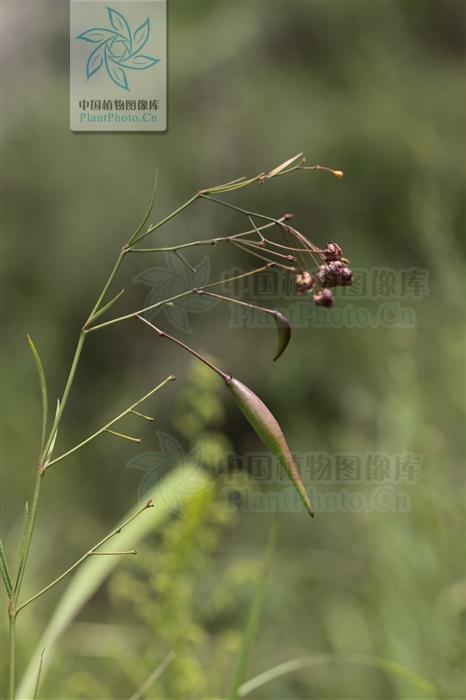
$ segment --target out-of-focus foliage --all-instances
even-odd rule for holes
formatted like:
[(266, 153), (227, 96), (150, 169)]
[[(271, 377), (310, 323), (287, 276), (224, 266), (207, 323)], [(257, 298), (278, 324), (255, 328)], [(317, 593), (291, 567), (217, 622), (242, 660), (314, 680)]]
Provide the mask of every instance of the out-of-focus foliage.
[[(25, 337), (29, 331), (44, 361), (51, 401), (60, 392), (78, 331), (121, 244), (142, 216), (157, 167), (159, 179), (155, 217), (164, 215), (201, 187), (264, 170), (303, 150), (310, 160), (344, 170), (342, 181), (325, 174), (299, 173), (229, 197), (233, 202), (274, 216), (292, 210), (295, 225), (319, 245), (335, 239), (372, 284), (378, 269), (428, 272), (428, 295), (416, 299), (399, 290), (394, 297), (416, 320), (408, 329), (386, 321), (366, 328), (345, 321), (321, 328), (297, 321), (286, 353), (273, 364), (274, 329), (233, 328), (227, 306), (189, 316), (193, 333), (182, 338), (217, 357), (220, 366), (251, 386), (276, 414), (297, 456), (309, 452), (352, 456), (411, 454), (421, 456), (422, 479), (396, 485), (410, 499), (408, 512), (350, 511), (321, 512), (313, 523), (302, 513), (286, 513), (249, 672), (253, 675), (297, 656), (349, 652), (370, 654), (404, 664), (437, 685), (447, 699), (463, 696), (464, 644), (464, 437), (463, 433), (464, 211), (464, 4), (455, 2), (173, 2), (169, 14), (169, 129), (166, 135), (73, 135), (68, 129), (68, 20), (66, 3), (5, 3), (4, 32), (4, 224), (6, 276), (4, 406), (4, 474), (8, 500), (2, 508), (7, 554), (13, 557), (24, 501), (29, 496), (40, 431), (40, 405), (33, 365)], [(215, 637), (224, 651), (244, 624), (246, 599), (233, 592), (226, 617), (218, 597), (228, 592), (227, 574), (261, 558), (271, 513), (241, 512), (228, 527), (214, 527), (207, 515), (195, 546), (189, 549), (183, 576), (172, 576), (173, 596), (182, 596), (184, 614), (166, 622), (164, 631), (153, 627), (165, 599), (155, 587), (166, 572), (146, 570), (179, 555), (176, 543), (187, 521), (174, 520), (161, 543), (148, 540), (139, 563), (125, 562), (108, 590), (96, 595), (66, 636), (44, 683), (43, 697), (94, 697), (121, 697), (155, 667), (171, 644), (179, 644), (184, 670), (174, 661), (161, 678), (156, 692), (178, 697), (189, 672), (199, 685), (184, 697), (203, 697), (212, 621), (218, 620)], [(60, 437), (63, 448), (73, 444), (173, 370), (179, 379), (151, 404), (156, 429), (131, 417), (131, 428), (143, 436), (144, 450), (158, 450), (157, 429), (176, 436), (188, 451), (203, 436), (212, 472), (231, 444), (237, 455), (262, 449), (225, 392), (196, 388), (186, 382), (186, 356), (130, 321), (89, 338)], [(105, 436), (61, 465), (46, 479), (25, 594), (34, 592), (92, 545), (137, 498), (142, 473), (125, 467), (135, 456), (134, 447)], [(408, 683), (378, 670), (340, 664), (290, 673), (254, 692), (256, 698), (414, 698), (422, 695)], [(203, 201), (156, 234), (154, 245), (241, 231), (243, 219)], [(24, 666), (60, 593), (58, 588), (20, 616), (18, 668)], [(123, 313), (143, 305), (146, 290), (130, 281), (144, 268), (165, 264), (162, 257), (131, 256), (118, 281), (127, 291), (114, 310)], [(249, 268), (252, 261), (230, 248), (218, 246), (188, 255), (192, 265), (211, 255), (211, 280), (234, 267)], [(369, 290), (369, 299), (338, 298), (337, 309), (368, 309), (376, 319), (387, 298), (383, 289)], [(371, 498), (375, 485), (364, 478), (359, 483), (318, 484), (319, 491), (355, 491)], [(274, 298), (267, 287), (256, 298), (285, 312), (297, 299)], [(124, 599), (121, 581), (142, 585), (142, 600)], [(154, 644), (131, 659), (149, 635)], [(200, 636), (199, 645), (188, 639), (190, 625)], [(202, 540), (211, 531), (215, 548)], [(223, 571), (221, 584), (210, 572)], [(208, 605), (199, 605), (199, 589)]]

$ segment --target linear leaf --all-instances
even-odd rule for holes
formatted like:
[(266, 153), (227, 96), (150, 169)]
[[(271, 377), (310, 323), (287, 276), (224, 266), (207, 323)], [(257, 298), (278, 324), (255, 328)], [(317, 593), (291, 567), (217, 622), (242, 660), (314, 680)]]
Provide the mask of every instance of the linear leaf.
[(18, 553), (17, 571), (13, 588), (15, 592), (21, 584), (24, 568), (24, 562), (27, 545), (27, 532), (29, 520), (29, 503), (26, 501), (19, 546)]
[(42, 363), (38, 352), (30, 336), (27, 335), (28, 342), (32, 352), (38, 373), (40, 387), (42, 406), (42, 422), (41, 445), (41, 452), (44, 445), (47, 426), (48, 402), (46, 380)]
[(328, 654), (303, 657), (297, 658), (273, 667), (244, 683), (239, 689), (239, 697), (245, 697), (258, 688), (275, 679), (287, 674), (298, 670), (332, 664), (345, 663), (378, 668), (401, 678), (407, 681), (432, 698), (441, 698), (441, 693), (438, 687), (401, 664), (381, 658), (357, 654)]
[(142, 230), (146, 224), (152, 212), (154, 206), (155, 200), (158, 184), (158, 171), (156, 171), (154, 180), (154, 184), (151, 197), (148, 208), (140, 224), (136, 230), (132, 235), (129, 241), (129, 245), (137, 243), (137, 239)]
[(10, 596), (12, 591), (12, 583), (10, 574), (2, 542), (0, 540), (0, 568), (1, 574), (8, 596)]
[(39, 691), (42, 672), (45, 649), (43, 649), (41, 654), (37, 675), (33, 696), (33, 700), (37, 700)]
[(102, 315), (113, 306), (113, 305), (121, 296), (124, 293), (125, 289), (122, 289), (108, 302), (100, 309), (94, 314), (91, 320), (92, 321), (93, 321)]
[(237, 663), (236, 668), (229, 695), (229, 700), (237, 700), (240, 687), (244, 680), (248, 662), (256, 633), (258, 627), (265, 594), (267, 579), (274, 554), (276, 546), (278, 526), (278, 519), (276, 515), (272, 521), (269, 532), (269, 537), (265, 557), (257, 580), (255, 592), (251, 605), (245, 630), (243, 641)]
[[(55, 430), (51, 443), (44, 461), (47, 461), (50, 455), (52, 454), (55, 447), (56, 442), (58, 433), (58, 426)], [(55, 416), (55, 421), (60, 411), (60, 401), (58, 398), (57, 401)]]

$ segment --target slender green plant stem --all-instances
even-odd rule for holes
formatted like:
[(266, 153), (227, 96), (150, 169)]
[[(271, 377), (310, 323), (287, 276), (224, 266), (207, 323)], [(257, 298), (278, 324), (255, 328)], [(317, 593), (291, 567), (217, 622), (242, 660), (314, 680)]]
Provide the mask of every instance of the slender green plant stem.
[[(74, 380), (86, 337), (84, 330), (82, 330), (79, 337), (72, 363), (60, 404), (55, 416), (49, 436), (42, 452), (37, 472), (33, 498), (26, 525), (23, 548), (20, 554), (18, 571), (10, 602), (9, 672), (10, 697), (14, 699), (15, 659), (15, 620), (17, 613), (16, 606), (20, 593), (23, 579), (27, 564), (37, 514), (40, 492), (45, 471), (43, 462), (48, 457), (54, 442), (55, 438)], [(118, 270), (126, 251), (122, 249), (103, 289), (89, 316), (88, 321), (92, 319), (93, 315), (98, 309), (106, 294)], [(10, 622), (14, 618), (13, 624)]]
[(88, 319), (86, 322), (85, 326), (91, 322), (94, 315), (98, 310), (112, 282), (118, 271), (127, 250), (124, 246), (119, 254), (110, 274), (92, 310), (89, 315)]
[(43, 469), (45, 460), (50, 456), (49, 454), (50, 448), (53, 442), (65, 408), (68, 400), (69, 395), (76, 373), (80, 358), (86, 338), (85, 330), (81, 330), (72, 363), (60, 404), (55, 416), (55, 418), (41, 458), (40, 469)]
[(31, 507), (27, 519), (24, 535), (23, 548), (20, 552), (19, 559), (18, 570), (11, 599), (13, 612), (15, 608), (20, 592), (30, 548), (37, 512), (40, 493), (43, 480), (44, 472), (38, 469), (37, 472), (33, 497)]
[(281, 226), (283, 222), (278, 219), (256, 212), (250, 211), (226, 201), (215, 198), (211, 196), (202, 194), (203, 195), (199, 195), (204, 199), (221, 205), (244, 214), (244, 215), (249, 216), (253, 216), (273, 223)]
[[(253, 183), (262, 182), (272, 177), (294, 171), (304, 166), (304, 158), (294, 167), (288, 167), (300, 154), (267, 173), (262, 173), (251, 179), (240, 178), (216, 187), (199, 191), (184, 203), (158, 222), (150, 227), (140, 236), (140, 232), (148, 220), (155, 198), (155, 190), (147, 213), (139, 227), (122, 248), (106, 282), (80, 333), (74, 355), (61, 400), (58, 405), (51, 429), (40, 456), (31, 508), (25, 524), (24, 537), (21, 546), (17, 576), (10, 599), (9, 672), (9, 696), (13, 700), (15, 691), (15, 623), (17, 612), (44, 593), (57, 583), (80, 563), (83, 558), (48, 586), (16, 609), (24, 574), (27, 564), (36, 518), (42, 482), (48, 461), (52, 456), (58, 429), (70, 394), (85, 341), (87, 332), (127, 319), (132, 318), (151, 309), (190, 294), (191, 290), (138, 311), (90, 328), (90, 324), (94, 320), (117, 273), (124, 257), (138, 243), (151, 233), (162, 226), (201, 197), (231, 208), (250, 216), (254, 216), (275, 224), (282, 225), (280, 221), (264, 215), (242, 209), (236, 206), (208, 196), (210, 192), (223, 193), (246, 187)], [(202, 288), (209, 287), (256, 273), (273, 266), (273, 263), (253, 271), (235, 277), (206, 285)], [(107, 305), (108, 309), (119, 295)], [(84, 557), (93, 554), (92, 549)], [(319, 165), (313, 169), (321, 169)], [(64, 459), (65, 454), (58, 459)]]
[(136, 253), (146, 253), (175, 252), (182, 249), (195, 247), (201, 245), (213, 245), (217, 243), (238, 239), (253, 233), (259, 233), (263, 230), (276, 225), (275, 222), (270, 222), (259, 227), (255, 227), (246, 231), (231, 235), (232, 236), (217, 237), (201, 240), (189, 242), (177, 245), (153, 248), (129, 248), (127, 252)]
[(14, 700), (15, 694), (16, 657), (16, 614), (10, 614), (9, 621), (9, 662), (8, 685), (8, 700)]
[(110, 539), (121, 532), (121, 530), (148, 508), (153, 507), (152, 501), (149, 501), (131, 516), (121, 525), (107, 535), (89, 550), (73, 564), (49, 584), (19, 606), (18, 607), (16, 613), (17, 614), (23, 609), (44, 594), (61, 581), (73, 571), (86, 559), (93, 554)]

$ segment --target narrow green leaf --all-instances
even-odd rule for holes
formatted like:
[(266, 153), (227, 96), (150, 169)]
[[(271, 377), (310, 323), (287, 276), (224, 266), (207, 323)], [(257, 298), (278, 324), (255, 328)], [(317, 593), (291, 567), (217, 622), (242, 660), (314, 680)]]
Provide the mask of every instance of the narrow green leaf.
[(40, 658), (36, 681), (34, 690), (33, 699), (33, 700), (37, 700), (39, 691), (42, 672), (45, 649), (43, 649)]
[(19, 545), (18, 553), (17, 570), (14, 587), (14, 591), (16, 591), (21, 583), (24, 567), (24, 561), (27, 545), (27, 535), (29, 520), (29, 503), (26, 502)]
[(229, 700), (237, 700), (241, 684), (243, 683), (252, 647), (259, 623), (266, 587), (267, 579), (275, 551), (277, 538), (278, 524), (278, 517), (274, 516), (269, 531), (268, 543), (264, 560), (257, 581), (254, 596), (250, 608), (243, 640), (232, 683), (229, 696)]
[(134, 244), (138, 242), (138, 237), (141, 233), (147, 222), (152, 212), (154, 206), (158, 183), (158, 171), (155, 175), (153, 190), (149, 205), (147, 211), (142, 220), (140, 224), (136, 230), (132, 235), (129, 240), (128, 245)]
[(379, 668), (408, 682), (432, 698), (441, 698), (441, 693), (438, 687), (401, 664), (381, 658), (356, 654), (328, 654), (303, 657), (294, 659), (271, 668), (246, 682), (239, 689), (238, 697), (245, 697), (258, 688), (275, 679), (292, 672), (303, 669), (325, 665), (342, 663), (353, 664), (375, 668)]
[[(45, 460), (46, 463), (49, 457), (53, 453), (57, 438), (58, 432), (58, 428), (56, 428), (49, 447)], [(57, 398), (57, 402), (55, 414), (55, 422), (60, 410), (60, 400), (58, 399)]]
[(113, 306), (120, 297), (124, 293), (125, 289), (122, 289), (108, 302), (91, 317), (86, 325), (86, 327), (93, 321), (102, 315)]
[(278, 336), (278, 345), (277, 352), (273, 360), (276, 361), (283, 353), (287, 346), (290, 341), (291, 335), (291, 326), (288, 320), (284, 315), (277, 311), (272, 314), (276, 323)]
[(0, 540), (0, 570), (1, 574), (8, 596), (10, 596), (12, 591), (12, 583), (10, 574), (2, 542)]
[(47, 426), (48, 402), (46, 380), (42, 363), (37, 350), (30, 336), (27, 335), (28, 342), (32, 352), (38, 373), (41, 394), (42, 408), (42, 422), (41, 445), (41, 452), (44, 446)]
[(299, 153), (274, 168), (263, 176), (263, 179), (269, 179), (277, 175), (278, 175), (284, 171), (296, 161), (303, 158), (303, 153)]
[(246, 418), (261, 440), (279, 460), (289, 476), (309, 514), (313, 517), (314, 513), (309, 497), (305, 489), (302, 479), (280, 426), (274, 416), (260, 398), (246, 386), (231, 376), (225, 382)]
[[(37, 669), (43, 648), (47, 648), (47, 654), (44, 660), (42, 675), (52, 658), (55, 645), (80, 610), (114, 569), (121, 561), (118, 557), (108, 556), (90, 557), (83, 563), (72, 578), (54, 610), (47, 627), (24, 674), (17, 695), (18, 699), (30, 697), (33, 691), (37, 674)], [(202, 497), (207, 489), (211, 488), (212, 483), (208, 476), (197, 466), (185, 463), (172, 472), (156, 486), (152, 492), (147, 493), (144, 500), (152, 498), (155, 506), (149, 509), (144, 516), (133, 521), (105, 546), (103, 552), (108, 545), (109, 550), (117, 545), (119, 549), (133, 548), (148, 534), (160, 528), (173, 511), (189, 501)], [(121, 519), (122, 524), (128, 516)]]
[(156, 680), (160, 677), (167, 667), (176, 656), (175, 652), (171, 650), (163, 660), (157, 667), (150, 675), (139, 689), (131, 696), (130, 700), (141, 700), (141, 699), (151, 687)]

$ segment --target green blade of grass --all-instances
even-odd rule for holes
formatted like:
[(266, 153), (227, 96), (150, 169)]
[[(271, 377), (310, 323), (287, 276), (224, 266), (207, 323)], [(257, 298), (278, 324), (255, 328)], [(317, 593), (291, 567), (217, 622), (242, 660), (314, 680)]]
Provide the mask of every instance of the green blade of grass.
[(46, 381), (44, 369), (38, 352), (30, 336), (27, 334), (27, 339), (34, 358), (38, 374), (40, 387), (42, 407), (42, 420), (41, 443), (41, 453), (44, 447), (47, 425), (48, 402)]
[(275, 552), (278, 528), (278, 517), (274, 516), (270, 527), (269, 534), (268, 543), (265, 556), (258, 578), (254, 595), (249, 612), (242, 645), (228, 696), (229, 700), (236, 700), (239, 695), (239, 691), (244, 679), (252, 647), (258, 627), (265, 594), (267, 579), (273, 557)]
[[(118, 564), (121, 559), (111, 556), (89, 558), (78, 570), (71, 580), (56, 607), (47, 627), (25, 672), (18, 689), (17, 698), (29, 698), (33, 693), (42, 651), (47, 647), (47, 656), (43, 663), (42, 676), (53, 655), (54, 646), (80, 610)], [(150, 492), (145, 495), (145, 500), (152, 498), (155, 505), (144, 516), (132, 522), (108, 544), (109, 548), (117, 546), (121, 549), (132, 548), (148, 534), (157, 530), (172, 513), (191, 499), (197, 497), (212, 485), (211, 479), (196, 466), (184, 464), (178, 467)]]
[(271, 668), (246, 682), (239, 688), (238, 697), (245, 697), (258, 688), (275, 679), (292, 672), (303, 669), (325, 665), (343, 663), (360, 665), (379, 669), (403, 679), (433, 698), (441, 698), (441, 692), (435, 685), (401, 664), (386, 659), (358, 654), (329, 654), (297, 658)]
[(89, 319), (88, 324), (94, 321), (102, 315), (108, 310), (112, 307), (125, 291), (125, 289), (121, 289), (118, 293), (101, 308), (93, 314), (93, 316)]
[(0, 570), (1, 574), (8, 596), (10, 596), (12, 591), (12, 582), (2, 542), (0, 540)]
[(35, 687), (34, 689), (33, 700), (37, 700), (39, 692), (40, 685), (42, 672), (43, 662), (45, 650), (43, 648), (40, 658)]

